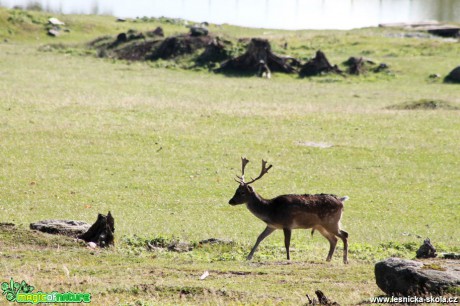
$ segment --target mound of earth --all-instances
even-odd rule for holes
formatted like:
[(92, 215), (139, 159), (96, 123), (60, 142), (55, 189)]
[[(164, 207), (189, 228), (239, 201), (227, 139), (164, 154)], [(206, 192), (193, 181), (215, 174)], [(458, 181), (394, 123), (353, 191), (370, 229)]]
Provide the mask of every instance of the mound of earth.
[(392, 110), (435, 110), (439, 109), (450, 110), (459, 110), (460, 107), (450, 102), (441, 100), (427, 99), (423, 99), (421, 100), (393, 105), (386, 108)]
[(197, 57), (196, 62), (199, 65), (204, 65), (209, 64), (220, 63), (230, 58), (231, 57), (230, 52), (232, 45), (230, 41), (223, 40), (218, 37), (216, 37), (208, 44), (203, 52)]
[(213, 37), (206, 35), (196, 35), (189, 34), (183, 35), (173, 36), (169, 37), (162, 41), (160, 45), (153, 52), (151, 56), (147, 58), (149, 60), (168, 59), (187, 54), (191, 54), (200, 49), (204, 48), (208, 45), (213, 41)]
[(378, 65), (375, 61), (361, 57), (351, 57), (347, 60), (343, 64), (348, 67), (348, 71), (347, 72), (352, 75), (359, 75), (364, 74), (369, 71), (377, 73), (387, 70), (389, 68), (387, 64), (383, 63), (382, 63)]
[(154, 30), (143, 33), (135, 30), (130, 30), (125, 33), (119, 33), (116, 37), (110, 36), (104, 36), (96, 39), (89, 43), (88, 46), (97, 50), (99, 57), (110, 57), (127, 60), (138, 61), (164, 59), (169, 59), (188, 54), (192, 54), (198, 50), (204, 48), (214, 41), (214, 37), (207, 35), (197, 35), (192, 30), (191, 33), (174, 36), (164, 38), (164, 31), (159, 27)]

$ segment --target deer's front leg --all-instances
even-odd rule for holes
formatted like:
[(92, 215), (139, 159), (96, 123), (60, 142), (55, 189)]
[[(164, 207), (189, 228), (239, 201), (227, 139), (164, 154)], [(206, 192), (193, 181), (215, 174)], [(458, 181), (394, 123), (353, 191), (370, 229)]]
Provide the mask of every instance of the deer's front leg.
[(283, 229), (284, 233), (285, 242), (285, 246), (287, 254), (287, 260), (290, 260), (290, 252), (289, 252), (291, 236), (291, 231), (292, 230), (284, 228), (286, 229)]
[(261, 233), (257, 239), (257, 240), (251, 251), (247, 257), (247, 260), (251, 260), (257, 248), (261, 241), (262, 241), (274, 231), (276, 229), (267, 226), (263, 232)]

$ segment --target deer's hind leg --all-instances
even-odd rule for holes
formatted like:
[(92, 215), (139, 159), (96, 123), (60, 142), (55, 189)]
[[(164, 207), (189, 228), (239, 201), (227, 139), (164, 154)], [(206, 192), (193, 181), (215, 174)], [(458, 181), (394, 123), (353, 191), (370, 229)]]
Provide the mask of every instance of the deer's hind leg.
[(335, 235), (342, 239), (344, 245), (343, 256), (343, 260), (344, 264), (348, 264), (348, 234), (346, 231), (340, 230), (339, 229), (339, 233)]
[(337, 239), (336, 235), (326, 230), (325, 228), (321, 227), (316, 227), (316, 228), (329, 242), (330, 243), (330, 247), (328, 255), (326, 259), (326, 261), (331, 261), (333, 255), (335, 250), (338, 239)]

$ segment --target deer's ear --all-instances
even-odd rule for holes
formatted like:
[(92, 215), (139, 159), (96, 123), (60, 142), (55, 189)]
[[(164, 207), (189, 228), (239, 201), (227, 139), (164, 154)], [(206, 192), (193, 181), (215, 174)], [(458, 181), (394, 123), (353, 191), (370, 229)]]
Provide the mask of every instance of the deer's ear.
[(254, 189), (251, 187), (253, 186), (247, 185), (247, 187), (250, 193), (254, 193)]

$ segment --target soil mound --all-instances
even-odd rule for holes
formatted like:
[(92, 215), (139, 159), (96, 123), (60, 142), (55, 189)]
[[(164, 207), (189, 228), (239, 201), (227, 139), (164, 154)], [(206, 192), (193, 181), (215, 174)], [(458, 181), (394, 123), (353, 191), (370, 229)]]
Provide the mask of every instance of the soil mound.
[(151, 60), (164, 59), (168, 59), (187, 54), (191, 54), (200, 49), (204, 48), (208, 45), (213, 41), (213, 37), (206, 35), (196, 35), (189, 34), (185, 35), (173, 36), (164, 39), (158, 47), (148, 59)]
[(126, 60), (137, 61), (165, 59), (169, 59), (188, 54), (192, 54), (198, 50), (206, 47), (215, 39), (209, 35), (197, 35), (193, 32), (186, 34), (168, 37), (164, 38), (164, 31), (159, 27), (154, 30), (144, 33), (133, 30), (126, 32), (119, 33), (115, 38), (112, 36), (106, 36), (100, 37), (90, 42), (88, 46), (97, 50), (99, 57), (109, 57)]
[(423, 99), (417, 101), (407, 102), (400, 104), (393, 105), (386, 108), (392, 110), (436, 110), (440, 109), (449, 110), (460, 110), (460, 106), (456, 105), (453, 103), (447, 101), (430, 99)]

